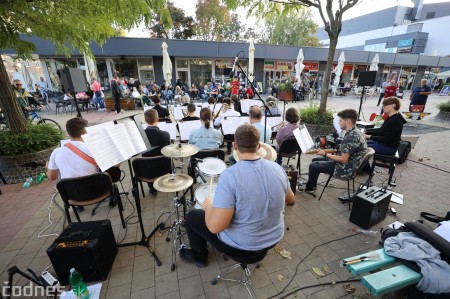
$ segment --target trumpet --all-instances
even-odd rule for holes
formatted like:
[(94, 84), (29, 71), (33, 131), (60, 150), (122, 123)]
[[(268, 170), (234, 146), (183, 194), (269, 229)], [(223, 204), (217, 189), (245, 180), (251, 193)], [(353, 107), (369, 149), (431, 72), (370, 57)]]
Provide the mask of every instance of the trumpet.
[(285, 121), (284, 121), (280, 122), (280, 123), (276, 125), (271, 127), (272, 131), (277, 131), (284, 127), (285, 126), (287, 122)]

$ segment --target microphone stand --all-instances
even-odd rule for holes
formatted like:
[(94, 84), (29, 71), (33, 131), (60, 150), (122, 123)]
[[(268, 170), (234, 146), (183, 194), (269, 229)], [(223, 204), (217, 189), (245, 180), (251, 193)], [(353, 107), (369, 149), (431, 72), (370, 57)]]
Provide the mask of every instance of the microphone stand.
[(358, 113), (358, 117), (357, 120), (360, 121), (360, 114), (362, 109), (363, 99), (365, 92), (365, 86), (363, 86), (363, 89), (361, 95), (360, 104)]
[[(247, 82), (249, 82), (250, 85), (254, 91), (255, 95), (257, 95), (258, 99), (262, 102), (266, 112), (267, 111), (268, 111), (270, 116), (273, 116), (269, 108), (265, 102), (261, 97), (257, 89), (255, 89), (253, 82), (250, 81), (247, 75), (243, 70), (241, 66), (238, 62), (235, 62), (236, 66), (237, 66), (244, 76)], [(265, 112), (264, 125), (264, 143), (267, 143), (266, 137), (266, 133), (265, 132), (267, 128), (267, 115)]]

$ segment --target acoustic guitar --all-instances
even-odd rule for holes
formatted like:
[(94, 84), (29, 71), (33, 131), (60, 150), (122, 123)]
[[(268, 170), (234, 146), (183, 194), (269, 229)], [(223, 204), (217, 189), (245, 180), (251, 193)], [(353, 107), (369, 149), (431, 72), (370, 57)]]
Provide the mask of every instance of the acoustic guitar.
[(332, 154), (336, 153), (337, 150), (333, 149), (313, 149), (309, 150), (303, 153), (307, 155), (310, 154), (317, 154), (319, 150), (323, 150), (326, 153), (334, 153)]

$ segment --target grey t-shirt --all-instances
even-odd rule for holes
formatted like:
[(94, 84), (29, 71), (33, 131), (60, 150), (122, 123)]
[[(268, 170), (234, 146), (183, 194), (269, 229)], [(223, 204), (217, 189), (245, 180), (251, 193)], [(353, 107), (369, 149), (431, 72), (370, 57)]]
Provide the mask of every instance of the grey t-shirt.
[(284, 207), (285, 199), (289, 186), (287, 175), (283, 169), (277, 163), (262, 159), (255, 160), (246, 160), (240, 161), (231, 167), (225, 170), (220, 176), (213, 203), (213, 207), (218, 208), (234, 208), (235, 212), (229, 226), (217, 236), (225, 243), (235, 248), (252, 251), (264, 249), (279, 242), (282, 238), (284, 234), (284, 220), (282, 212)]

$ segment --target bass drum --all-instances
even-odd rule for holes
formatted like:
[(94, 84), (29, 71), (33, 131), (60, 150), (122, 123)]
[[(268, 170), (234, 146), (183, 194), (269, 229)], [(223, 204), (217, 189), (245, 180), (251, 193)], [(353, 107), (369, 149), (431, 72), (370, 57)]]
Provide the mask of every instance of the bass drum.
[[(210, 186), (209, 184), (207, 185), (203, 185), (197, 188), (195, 192), (195, 202), (196, 202), (194, 206), (195, 209), (202, 209), (203, 207), (203, 203), (208, 195), (208, 194)], [(211, 193), (210, 197), (213, 198), (214, 198), (215, 193), (217, 186), (216, 182), (215, 184), (214, 182), (211, 187)]]

